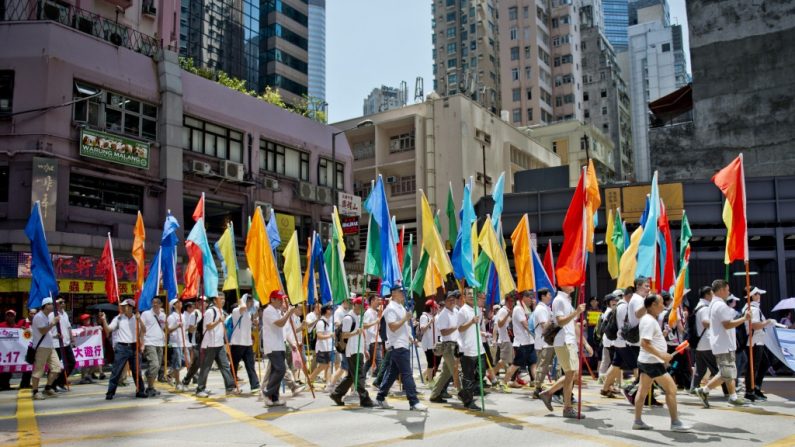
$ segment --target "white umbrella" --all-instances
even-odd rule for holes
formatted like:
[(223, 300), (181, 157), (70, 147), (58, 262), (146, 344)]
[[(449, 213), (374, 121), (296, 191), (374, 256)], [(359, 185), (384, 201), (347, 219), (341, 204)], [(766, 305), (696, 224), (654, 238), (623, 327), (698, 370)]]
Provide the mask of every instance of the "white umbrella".
[(791, 298), (788, 298), (780, 301), (772, 310), (773, 311), (786, 310), (791, 309), (795, 309), (795, 297)]

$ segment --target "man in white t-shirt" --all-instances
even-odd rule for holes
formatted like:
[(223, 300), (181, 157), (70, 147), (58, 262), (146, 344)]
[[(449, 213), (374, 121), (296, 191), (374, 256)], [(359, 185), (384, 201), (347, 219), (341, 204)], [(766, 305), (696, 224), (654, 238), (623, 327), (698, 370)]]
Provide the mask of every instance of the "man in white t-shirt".
[[(264, 352), (269, 361), (270, 371), (262, 390), (266, 407), (287, 405), (285, 401), (280, 398), (280, 387), (286, 371), (286, 360), (284, 332), (283, 328), (288, 324), (296, 308), (286, 304), (287, 297), (282, 291), (276, 290), (269, 295), (269, 304), (262, 312), (262, 339)], [(282, 311), (286, 306), (286, 311)]]
[(405, 299), (402, 288), (398, 286), (392, 290), (390, 303), (384, 311), (383, 317), (386, 323), (388, 341), (392, 351), (389, 361), (388, 369), (379, 390), (376, 401), (378, 407), (384, 409), (393, 408), (385, 400), (391, 387), (399, 375), (412, 411), (427, 411), (427, 407), (419, 402), (416, 391), (416, 386), (413, 378), (410, 360), (410, 344), (412, 343), (410, 327), (411, 313), (404, 308)]
[(695, 333), (698, 338), (698, 342), (695, 348), (695, 369), (692, 381), (693, 385), (690, 391), (691, 394), (695, 394), (695, 389), (701, 385), (701, 381), (708, 370), (711, 376), (715, 377), (719, 371), (714, 355), (711, 350), (708, 331), (710, 326), (709, 315), (710, 304), (713, 297), (713, 292), (711, 286), (705, 286), (700, 289), (699, 293), (700, 299), (693, 311), (695, 314)]
[(166, 324), (168, 328), (169, 339), (168, 343), (169, 347), (169, 354), (168, 358), (169, 368), (169, 375), (174, 378), (175, 387), (177, 392), (185, 391), (186, 387), (180, 381), (179, 374), (184, 362), (190, 366), (191, 359), (187, 357), (188, 353), (186, 330), (186, 325), (182, 315), (183, 306), (182, 302), (177, 298), (173, 298), (169, 303), (172, 310), (171, 314), (167, 317)]
[[(512, 364), (514, 355), (513, 348), (513, 342), (508, 331), (511, 321), (513, 301), (512, 297), (508, 295), (505, 300), (504, 306), (499, 308), (493, 317), (493, 326), (496, 333), (496, 342), (499, 355), (499, 359), (495, 368), (498, 373), (502, 368), (508, 370)], [(503, 379), (501, 386), (504, 392), (510, 391), (506, 384), (512, 379), (506, 375)]]
[[(754, 286), (750, 293), (752, 318), (750, 322), (745, 323), (747, 332), (749, 336), (748, 344), (753, 343), (752, 351), (753, 361), (753, 376), (751, 372), (751, 363), (749, 357), (748, 367), (745, 373), (745, 399), (752, 401), (766, 401), (767, 398), (761, 389), (762, 383), (769, 368), (770, 364), (767, 354), (765, 328), (770, 327), (775, 325), (776, 321), (772, 319), (766, 319), (760, 308), (760, 303), (761, 295), (767, 292)], [(747, 306), (743, 308), (743, 313), (747, 311)], [(754, 379), (752, 387), (751, 379), (752, 375)]]
[(132, 373), (138, 375), (134, 382), (138, 388), (135, 395), (138, 398), (146, 398), (147, 394), (142, 389), (143, 384), (139, 368), (135, 367), (141, 363), (140, 354), (137, 350), (139, 346), (136, 341), (136, 335), (144, 334), (145, 329), (140, 321), (139, 316), (134, 314), (135, 300), (127, 299), (121, 303), (122, 313), (118, 315), (108, 324), (103, 312), (99, 313), (100, 321), (107, 336), (115, 333), (116, 339), (114, 346), (114, 359), (112, 371), (106, 394), (106, 400), (113, 400), (119, 382), (126, 364)]
[[(335, 347), (332, 351), (332, 356), (334, 363), (335, 370), (325, 390), (327, 393), (331, 393), (341, 381), (343, 377), (347, 372), (348, 368), (347, 359), (344, 353), (338, 353)], [(344, 317), (352, 312), (351, 297), (343, 301), (341, 305), (336, 308), (333, 315), (333, 320), (334, 332), (336, 335), (336, 330), (340, 328)], [(336, 338), (333, 343), (336, 344)]]
[[(35, 350), (35, 360), (33, 365), (32, 382), (32, 396), (34, 400), (41, 400), (45, 398), (44, 395), (53, 396), (56, 394), (53, 388), (53, 384), (61, 370), (60, 363), (57, 356), (53, 350), (53, 339), (50, 331), (60, 322), (59, 316), (55, 316), (51, 321), (49, 317), (53, 312), (53, 301), (51, 297), (47, 297), (42, 300), (42, 305), (40, 311), (36, 313), (31, 323), (32, 345)], [(45, 366), (49, 366), (49, 371), (47, 380), (43, 395), (38, 393), (39, 380), (43, 377)]]
[(667, 352), (667, 344), (657, 318), (663, 313), (664, 307), (661, 296), (651, 294), (644, 299), (645, 314), (640, 318), (639, 327), (640, 350), (638, 358), (638, 367), (640, 374), (640, 381), (635, 403), (633, 430), (649, 430), (653, 428), (644, 423), (641, 418), (642, 410), (646, 397), (651, 390), (652, 384), (656, 383), (664, 389), (671, 422), (671, 431), (684, 432), (693, 429), (680, 421), (678, 417), (676, 395), (677, 388), (675, 382), (665, 368), (674, 356)]
[(382, 348), (384, 340), (382, 340), (379, 331), (381, 313), (382, 299), (374, 293), (368, 297), (368, 309), (364, 312), (363, 323), (363, 329), (365, 330), (366, 350), (370, 359), (365, 365), (365, 373), (369, 372), (372, 366), (374, 374), (379, 370), (382, 360)]
[(551, 368), (555, 354), (554, 347), (549, 345), (544, 341), (543, 334), (553, 324), (550, 304), (552, 300), (552, 294), (548, 289), (542, 288), (537, 291), (537, 304), (533, 314), (535, 327), (535, 347), (538, 359), (535, 376), (535, 389), (533, 394), (536, 399), (543, 390), (543, 384)]
[(201, 312), (196, 309), (196, 303), (189, 301), (183, 305), (184, 309), (182, 313), (182, 320), (185, 327), (187, 358), (189, 360), (186, 373), (182, 381), (183, 389), (186, 391), (192, 380), (195, 382), (199, 369), (200, 363), (199, 359), (200, 349), (197, 343), (198, 335), (198, 324), (201, 320)]
[(425, 303), (425, 310), (419, 320), (419, 329), (418, 334), (421, 338), (421, 348), (425, 354), (426, 362), (426, 370), (422, 373), (426, 383), (430, 383), (433, 379), (439, 363), (441, 360), (441, 356), (437, 356), (433, 353), (436, 340), (436, 334), (435, 317), (438, 312), (438, 306), (433, 299), (428, 299)]
[(710, 326), (708, 332), (711, 348), (718, 365), (719, 373), (714, 377), (703, 387), (696, 388), (696, 394), (702, 401), (705, 408), (709, 408), (708, 396), (711, 389), (725, 382), (729, 395), (729, 404), (736, 406), (743, 406), (745, 401), (736, 394), (735, 381), (737, 377), (736, 359), (735, 355), (736, 347), (736, 339), (735, 328), (751, 320), (751, 312), (749, 308), (745, 315), (735, 319), (736, 312), (725, 303), (730, 295), (729, 285), (726, 281), (718, 279), (712, 282), (713, 297), (709, 309), (709, 316)]
[(163, 361), (163, 349), (165, 345), (165, 340), (164, 331), (166, 316), (162, 310), (162, 306), (160, 298), (156, 297), (152, 299), (152, 308), (141, 313), (140, 319), (145, 328), (144, 343), (144, 359), (147, 363), (146, 374), (147, 386), (146, 393), (148, 397), (158, 396), (161, 393), (155, 389), (154, 384)]
[(562, 388), (564, 406), (562, 415), (566, 418), (585, 418), (572, 407), (572, 391), (575, 375), (579, 367), (577, 342), (574, 321), (585, 309), (585, 304), (580, 304), (576, 309), (572, 306), (570, 294), (575, 289), (570, 286), (562, 286), (552, 304), (552, 315), (557, 325), (560, 329), (555, 337), (553, 344), (559, 365), (564, 373), (549, 389), (539, 394), (539, 399), (544, 403), (548, 410), (553, 411), (551, 403), (552, 397), (557, 390)]
[(627, 348), (627, 342), (623, 339), (621, 328), (625, 321), (629, 322), (629, 303), (634, 292), (634, 287), (629, 287), (626, 292), (622, 291), (618, 297), (617, 303), (613, 311), (615, 314), (615, 321), (617, 328), (616, 338), (612, 341), (613, 351), (611, 361), (611, 365), (608, 369), (605, 378), (600, 394), (605, 397), (612, 398), (617, 395), (612, 388), (613, 383), (619, 382), (623, 371), (634, 371), (637, 366), (637, 355)]
[(505, 373), (503, 385), (503, 391), (509, 387), (522, 388), (513, 379), (515, 373), (526, 367), (528, 373), (531, 378), (533, 373), (531, 368), (537, 361), (535, 349), (535, 341), (533, 336), (529, 330), (529, 319), (528, 315), (532, 300), (532, 295), (529, 293), (522, 293), (517, 303), (513, 308), (511, 312), (511, 318), (514, 337), (514, 343), (516, 346), (515, 353), (512, 364)]
[[(64, 373), (58, 375), (53, 385), (53, 388), (62, 391), (67, 391), (67, 387), (66, 378), (71, 375), (76, 366), (76, 361), (74, 356), (72, 334), (71, 335), (72, 324), (65, 309), (65, 300), (59, 297), (55, 301), (55, 311), (49, 315), (52, 322), (54, 315), (59, 316), (59, 325), (51, 330), (53, 341), (53, 348), (55, 353), (62, 362)], [(61, 328), (59, 333), (58, 326)]]
[[(605, 311), (601, 314), (599, 323), (602, 328), (602, 357), (598, 372), (600, 379), (599, 383), (606, 383), (605, 376), (608, 372), (611, 365), (614, 349), (614, 340), (609, 337), (604, 331), (604, 327), (610, 314), (615, 311), (615, 308), (619, 299), (623, 299), (624, 291), (618, 288), (617, 290), (605, 296), (603, 302), (606, 307)], [(609, 383), (607, 389), (607, 393), (613, 394), (612, 387), (613, 383)], [(603, 389), (602, 396), (606, 395)]]
[(258, 303), (253, 298), (251, 294), (246, 293), (241, 298), (238, 306), (233, 309), (231, 314), (232, 332), (229, 341), (233, 367), (236, 375), (238, 373), (240, 360), (242, 360), (246, 369), (250, 385), (251, 392), (255, 393), (259, 391), (260, 385), (255, 366), (254, 354), (252, 336), (252, 328), (258, 326)]
[(203, 320), (204, 336), (201, 343), (202, 354), (200, 355), (201, 363), (198, 378), (196, 396), (202, 398), (209, 397), (209, 393), (206, 389), (206, 383), (211, 367), (214, 361), (222, 375), (227, 395), (240, 394), (240, 390), (236, 386), (227, 357), (223, 306), (225, 302), (225, 295), (221, 292), (215, 297), (211, 298), (211, 304), (204, 313)]
[(459, 296), (459, 311), (457, 317), (457, 323), (462, 356), (461, 355), (460, 361), (462, 373), (462, 380), (461, 387), (458, 394), (465, 408), (472, 410), (480, 410), (480, 408), (474, 401), (475, 394), (479, 394), (479, 382), (481, 379), (478, 367), (478, 347), (477, 338), (478, 324), (482, 315), (476, 315), (474, 309), (470, 304), (465, 297), (472, 298), (472, 289), (466, 288), (464, 294)]
[(460, 291), (449, 291), (446, 296), (443, 309), (439, 313), (435, 320), (435, 328), (436, 332), (440, 338), (442, 357), (443, 360), (441, 372), (431, 392), (430, 401), (436, 403), (446, 403), (446, 399), (441, 396), (447, 386), (448, 381), (452, 378), (455, 387), (460, 390), (460, 388), (456, 358), (456, 353), (458, 349), (457, 336), (459, 324), (455, 309), (457, 299), (460, 295)]
[(366, 357), (364, 329), (362, 324), (363, 316), (363, 297), (357, 297), (352, 300), (352, 311), (343, 317), (341, 333), (342, 339), (346, 342), (345, 355), (348, 359), (348, 366), (347, 375), (329, 396), (339, 407), (344, 405), (343, 398), (350, 388), (355, 385), (361, 407), (370, 408), (374, 405), (365, 387), (365, 372), (364, 361)]

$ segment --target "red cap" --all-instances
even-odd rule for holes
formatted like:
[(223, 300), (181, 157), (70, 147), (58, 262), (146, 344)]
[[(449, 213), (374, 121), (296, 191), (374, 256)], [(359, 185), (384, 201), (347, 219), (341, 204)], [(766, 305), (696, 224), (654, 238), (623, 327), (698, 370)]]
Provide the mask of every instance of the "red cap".
[(426, 301), (425, 304), (426, 307), (435, 308), (438, 306), (436, 302), (432, 299), (430, 299)]
[(90, 320), (91, 316), (88, 314), (82, 314), (81, 316), (80, 314), (79, 320), (83, 321), (86, 320)]
[(351, 301), (353, 305), (361, 305), (363, 302), (363, 298), (360, 296), (353, 298), (352, 301)]
[(287, 298), (287, 296), (280, 290), (275, 290), (273, 291), (272, 291), (269, 297), (270, 300), (276, 299), (283, 300)]

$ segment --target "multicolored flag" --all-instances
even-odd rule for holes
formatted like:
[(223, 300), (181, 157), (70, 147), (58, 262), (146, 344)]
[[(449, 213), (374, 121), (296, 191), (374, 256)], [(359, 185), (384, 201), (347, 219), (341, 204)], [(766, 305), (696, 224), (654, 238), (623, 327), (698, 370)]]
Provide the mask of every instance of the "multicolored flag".
[[(371, 192), (364, 204), (364, 208), (371, 214), (371, 225), (374, 221), (377, 226), (378, 242), (380, 246), (380, 259), (374, 260), (380, 264), (381, 294), (387, 294), (393, 288), (402, 285), (402, 273), (396, 250), (397, 239), (390, 215), (382, 177), (379, 175)], [(341, 225), (338, 225), (341, 239)], [(374, 229), (368, 228), (368, 232)]]
[(638, 227), (631, 235), (629, 247), (627, 248), (622, 257), (620, 263), (620, 272), (617, 284), (617, 287), (623, 289), (633, 285), (636, 277), (637, 263), (637, 258), (636, 258), (640, 241), (643, 234), (643, 227)]
[[(476, 287), (480, 286), (474, 271), (474, 259), (472, 255), (473, 251), (472, 247), (473, 243), (471, 231), (461, 231), (457, 235), (454, 246), (452, 260), (454, 272), (454, 276), (459, 279), (465, 279), (470, 287)], [(464, 186), (461, 213), (461, 225), (462, 229), (471, 228), (477, 219), (471, 200), (471, 178), (470, 182)]]
[[(151, 303), (154, 297), (159, 294), (161, 282), (162, 280), (162, 287), (166, 292), (166, 300), (169, 301), (177, 296), (176, 261), (176, 246), (178, 242), (176, 231), (180, 227), (175, 217), (169, 212), (165, 220), (159, 248), (157, 255), (150, 265), (150, 272), (144, 283), (138, 302), (138, 307), (139, 311), (145, 311), (151, 309)], [(217, 281), (216, 288), (212, 293), (217, 292)]]
[[(689, 242), (692, 237), (692, 232), (685, 211), (683, 210), (681, 225), (680, 236), (679, 265), (680, 272), (684, 263), (684, 259), (686, 250), (689, 246)], [(685, 271), (685, 287), (688, 288), (690, 287), (689, 280), (689, 271)]]
[[(341, 304), (344, 300), (349, 298), (349, 291), (345, 266), (343, 260), (344, 258), (341, 225), (338, 225), (339, 219), (337, 208), (334, 207), (332, 215), (333, 224), (331, 237), (324, 254), (324, 259), (328, 270), (332, 296), (334, 304)], [(392, 231), (387, 231), (390, 235)]]
[(402, 271), (403, 283), (401, 284), (412, 286), (412, 273), (413, 253), (412, 255), (413, 247), (413, 234), (410, 234), (409, 242), (407, 248), (404, 252)]
[(726, 257), (727, 264), (736, 260), (749, 261), (749, 256), (747, 232), (745, 180), (743, 162), (743, 154), (740, 155), (728, 165), (713, 176), (712, 181), (722, 192), (726, 199), (726, 207), (723, 214), (727, 230)]
[(635, 274), (636, 278), (640, 277), (651, 278), (654, 274), (654, 269), (657, 252), (657, 243), (658, 221), (660, 213), (660, 204), (658, 182), (658, 174), (655, 170), (651, 184), (651, 193), (649, 199), (649, 206), (647, 215), (641, 238), (638, 245), (637, 262)]
[(674, 285), (676, 278), (675, 279), (674, 252), (675, 248), (673, 244), (669, 223), (665, 206), (661, 197), (660, 200), (660, 214), (658, 222), (659, 234), (660, 257), (659, 261), (660, 267), (660, 278), (661, 290), (669, 290)]
[[(684, 261), (681, 268), (677, 279), (672, 296), (673, 296), (673, 303), (671, 309), (678, 310), (682, 303), (686, 292), (685, 278), (688, 267), (690, 254), (690, 249), (688, 246), (685, 251)], [(672, 311), (669, 316), (669, 326), (674, 327), (678, 318), (678, 311)]]

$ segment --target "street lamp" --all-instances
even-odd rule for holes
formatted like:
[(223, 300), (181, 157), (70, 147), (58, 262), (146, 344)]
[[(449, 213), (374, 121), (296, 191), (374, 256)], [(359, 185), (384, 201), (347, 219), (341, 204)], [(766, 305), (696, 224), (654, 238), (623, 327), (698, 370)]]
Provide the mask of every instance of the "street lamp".
[(337, 192), (337, 181), (336, 158), (336, 137), (350, 130), (366, 127), (374, 125), (372, 120), (367, 119), (358, 123), (355, 127), (332, 133), (332, 158), (331, 162), (332, 166), (332, 203), (335, 207), (338, 201)]

